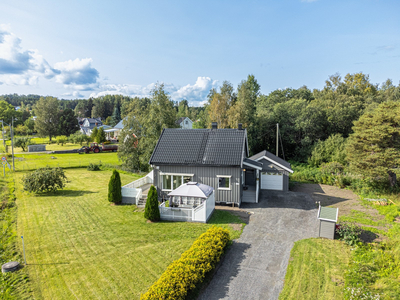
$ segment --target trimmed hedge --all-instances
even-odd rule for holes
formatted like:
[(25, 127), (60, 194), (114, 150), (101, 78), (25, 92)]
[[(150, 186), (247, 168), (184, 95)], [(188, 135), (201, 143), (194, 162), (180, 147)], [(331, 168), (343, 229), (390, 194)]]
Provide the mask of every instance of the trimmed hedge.
[(149, 289), (146, 293), (141, 295), (141, 300), (159, 299), (172, 300), (184, 300), (190, 290), (195, 289), (204, 279), (207, 273), (214, 269), (216, 265), (219, 261), (230, 239), (229, 232), (225, 229), (213, 226), (199, 237), (193, 244), (190, 249), (184, 252), (179, 259), (173, 262), (153, 285)]

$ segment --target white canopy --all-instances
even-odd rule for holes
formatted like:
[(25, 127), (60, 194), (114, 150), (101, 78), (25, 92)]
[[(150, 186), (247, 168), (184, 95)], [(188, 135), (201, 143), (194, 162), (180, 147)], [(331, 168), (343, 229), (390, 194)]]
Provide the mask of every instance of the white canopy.
[(187, 183), (182, 185), (167, 195), (170, 196), (193, 197), (200, 198), (204, 198), (204, 199), (208, 198), (213, 191), (215, 189), (207, 185), (195, 182), (189, 182)]
[(119, 129), (111, 128), (113, 129), (108, 129), (103, 131), (107, 133), (108, 132), (113, 132), (121, 130)]

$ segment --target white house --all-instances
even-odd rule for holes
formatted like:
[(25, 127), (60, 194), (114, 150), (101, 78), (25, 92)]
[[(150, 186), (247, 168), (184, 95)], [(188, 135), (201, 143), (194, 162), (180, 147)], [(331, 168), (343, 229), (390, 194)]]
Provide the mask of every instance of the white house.
[(187, 117), (183, 117), (179, 118), (176, 122), (176, 124), (181, 125), (179, 126), (183, 129), (192, 129), (193, 127), (192, 128), (193, 124), (193, 121), (191, 120)]

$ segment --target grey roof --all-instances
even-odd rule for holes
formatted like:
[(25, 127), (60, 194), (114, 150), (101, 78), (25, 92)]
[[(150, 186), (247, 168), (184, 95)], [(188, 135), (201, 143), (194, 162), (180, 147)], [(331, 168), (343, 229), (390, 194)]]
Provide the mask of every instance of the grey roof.
[(244, 153), (247, 153), (247, 134), (246, 130), (230, 129), (188, 129), (166, 128), (162, 132), (157, 144), (150, 159), (150, 164), (159, 165), (165, 164), (180, 165), (184, 164), (197, 165), (210, 165), (241, 166)]
[(292, 170), (291, 167), (290, 163), (280, 158), (268, 151), (264, 150), (250, 157), (250, 159), (255, 160), (256, 160), (261, 157), (265, 156), (279, 164), (291, 170)]
[(118, 122), (119, 123), (115, 125), (114, 128), (117, 129), (123, 129), (123, 120), (122, 120)]
[(253, 166), (256, 168), (258, 167), (261, 168), (263, 167), (263, 164), (259, 162), (253, 160), (249, 158), (244, 158), (243, 161), (244, 162)]
[(100, 119), (96, 118), (86, 118), (90, 124), (94, 123), (92, 124), (98, 123), (102, 123), (102, 121)]
[(203, 184), (195, 182), (189, 182), (187, 183), (182, 185), (173, 191), (168, 194), (168, 196), (178, 196), (189, 197), (204, 198), (208, 198), (208, 197), (214, 190), (214, 188), (210, 186)]
[(338, 210), (338, 208), (324, 207), (321, 206), (319, 209), (318, 219), (323, 219), (332, 221), (337, 222)]
[(186, 119), (186, 118), (192, 122), (188, 117), (182, 117), (178, 119), (175, 123), (179, 125), (180, 124)]

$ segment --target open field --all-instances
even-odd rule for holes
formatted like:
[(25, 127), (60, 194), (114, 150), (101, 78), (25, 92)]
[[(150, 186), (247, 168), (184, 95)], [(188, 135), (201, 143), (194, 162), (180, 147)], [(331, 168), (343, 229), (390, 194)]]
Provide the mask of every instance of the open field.
[[(33, 170), (38, 168), (47, 166), (68, 168), (85, 167), (90, 163), (99, 163), (111, 165), (119, 165), (120, 163), (118, 160), (117, 153), (109, 152), (104, 152), (102, 153), (98, 153), (80, 154), (76, 153), (64, 154), (45, 154), (47, 153), (40, 154), (34, 153), (36, 154), (19, 154), (15, 155), (15, 167), (16, 171)], [(12, 161), (12, 158), (8, 158), (8, 161), (11, 165)]]
[(330, 300), (343, 299), (344, 283), (344, 273), (347, 268), (350, 256), (350, 247), (343, 242), (324, 239), (307, 239), (296, 242), (291, 252), (291, 256), (286, 275), (284, 288), (281, 293), (279, 298), (280, 300), (287, 299), (319, 299)]
[[(29, 195), (22, 191), (21, 178), (24, 172), (15, 173), (17, 203), (18, 207), (18, 235), (24, 235), (28, 265), (26, 268), (29, 273), (33, 295), (20, 295), (44, 299), (137, 299), (164, 271), (169, 264), (187, 250), (196, 238), (213, 225), (209, 224), (170, 222), (147, 223), (143, 216), (143, 212), (137, 210), (135, 206), (111, 206), (107, 200), (108, 181), (112, 171), (101, 171), (91, 172), (81, 168), (65, 170), (69, 182), (64, 190), (52, 194), (39, 196)], [(239, 235), (240, 231), (234, 231), (229, 224), (241, 222), (239, 218), (223, 211), (218, 211), (209, 222), (229, 229), (233, 237)], [(132, 181), (140, 176), (121, 174), (122, 185)]]

